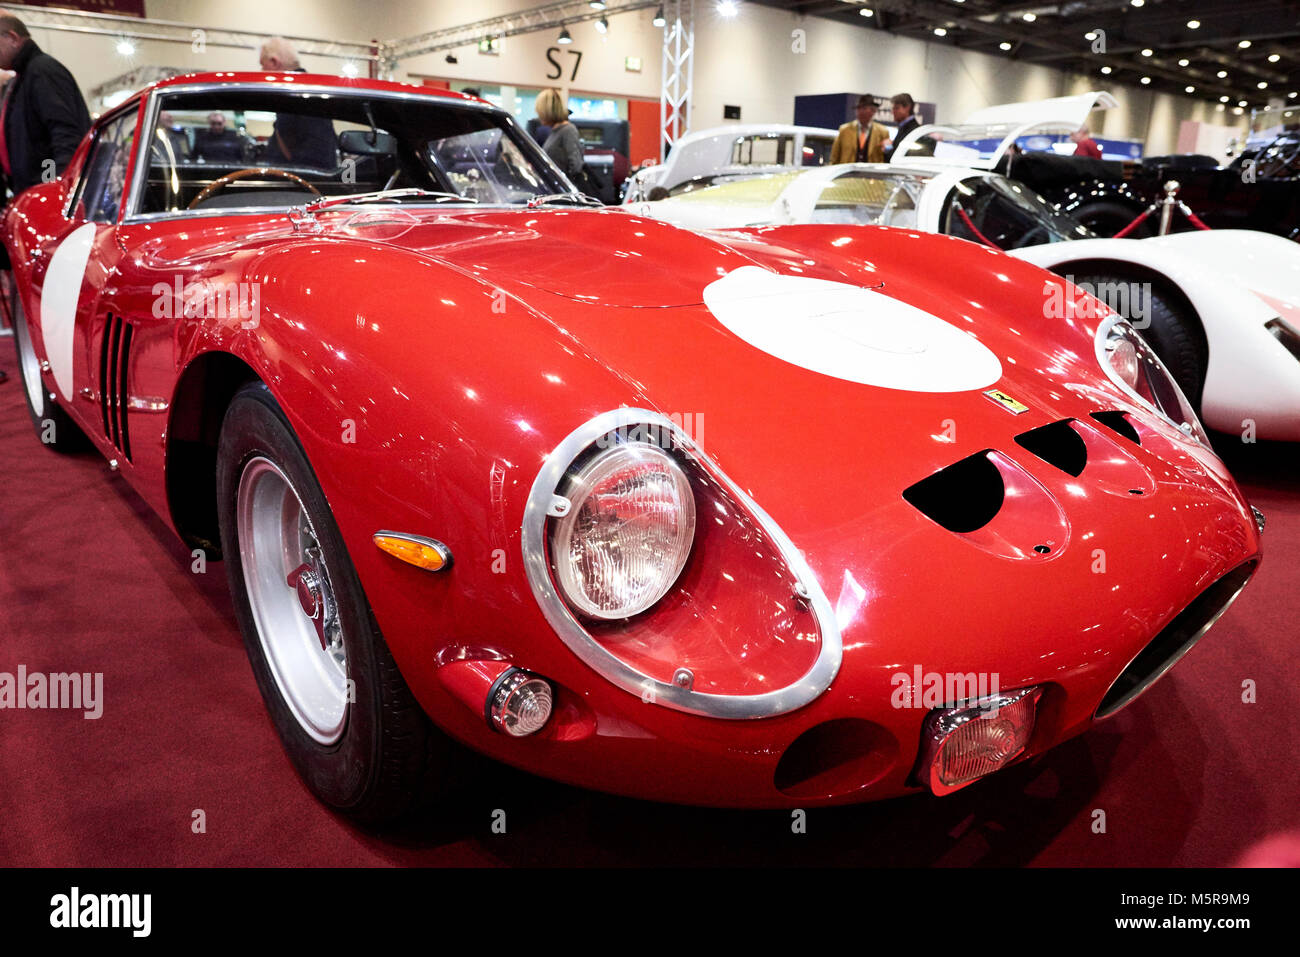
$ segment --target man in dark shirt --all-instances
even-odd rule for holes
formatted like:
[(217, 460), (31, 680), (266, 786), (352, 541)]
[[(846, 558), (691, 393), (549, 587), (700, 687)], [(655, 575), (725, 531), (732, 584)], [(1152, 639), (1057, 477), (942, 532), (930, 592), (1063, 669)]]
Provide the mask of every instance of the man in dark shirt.
[[(262, 161), (267, 165), (290, 165), (332, 170), (338, 166), (337, 141), (332, 122), (326, 118), (279, 112)], [(299, 62), (296, 52), (288, 42), (280, 37), (272, 37), (260, 49), (260, 65), (264, 71), (306, 72)]]
[(206, 130), (195, 129), (194, 157), (209, 162), (237, 163), (243, 160), (242, 145), (238, 132), (226, 128), (226, 118), (223, 112), (215, 111), (208, 116), (208, 126)]
[[(32, 186), (52, 179), (64, 171), (90, 126), (90, 118), (84, 99), (71, 74), (62, 64), (39, 49), (22, 21), (6, 11), (0, 10), (0, 69), (13, 71), (16, 75), (5, 87), (0, 105), (0, 165), (6, 185), (15, 195)], [(7, 256), (0, 251), (0, 258), (7, 269)], [(7, 381), (7, 375), (0, 371), (0, 383)]]
[(61, 63), (43, 52), (31, 38), (23, 22), (11, 14), (0, 10), (0, 68), (16, 71), (16, 76), (6, 87), (0, 111), (0, 165), (14, 194), (62, 174), (90, 127), (90, 117), (83, 97), (72, 75)]

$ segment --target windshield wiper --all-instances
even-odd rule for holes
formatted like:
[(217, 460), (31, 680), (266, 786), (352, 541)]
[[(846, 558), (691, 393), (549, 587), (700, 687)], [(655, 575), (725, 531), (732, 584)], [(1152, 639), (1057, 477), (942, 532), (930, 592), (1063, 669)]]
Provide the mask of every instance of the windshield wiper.
[(557, 203), (568, 203), (578, 205), (584, 205), (600, 207), (605, 206), (599, 200), (577, 191), (556, 193), (532, 197), (527, 202), (527, 208), (535, 208), (542, 205)]
[(395, 189), (388, 189), (362, 193), (318, 198), (308, 203), (290, 208), (287, 212), (295, 230), (306, 228), (317, 228), (315, 216), (317, 212), (339, 206), (381, 202), (394, 202), (409, 198), (417, 198), (436, 202), (479, 203), (477, 198), (449, 192), (432, 191), (414, 187)]

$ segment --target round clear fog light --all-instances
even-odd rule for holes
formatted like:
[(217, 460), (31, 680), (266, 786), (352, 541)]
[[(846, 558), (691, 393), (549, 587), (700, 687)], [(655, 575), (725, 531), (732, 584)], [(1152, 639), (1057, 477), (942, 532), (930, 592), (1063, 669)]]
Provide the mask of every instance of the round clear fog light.
[(553, 706), (553, 692), (550, 684), (544, 679), (532, 673), (512, 668), (501, 676), (488, 696), (487, 705), (487, 717), (493, 728), (511, 736), (522, 737), (530, 735), (542, 729), (550, 717)]

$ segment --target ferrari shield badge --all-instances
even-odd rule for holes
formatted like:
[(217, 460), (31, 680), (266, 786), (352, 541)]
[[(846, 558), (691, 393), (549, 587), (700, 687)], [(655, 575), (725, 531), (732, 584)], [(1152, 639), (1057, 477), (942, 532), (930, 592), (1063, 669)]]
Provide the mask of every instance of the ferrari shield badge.
[(992, 389), (984, 392), (984, 395), (1005, 408), (1013, 414), (1018, 415), (1027, 411), (1029, 407), (1002, 391), (997, 389)]

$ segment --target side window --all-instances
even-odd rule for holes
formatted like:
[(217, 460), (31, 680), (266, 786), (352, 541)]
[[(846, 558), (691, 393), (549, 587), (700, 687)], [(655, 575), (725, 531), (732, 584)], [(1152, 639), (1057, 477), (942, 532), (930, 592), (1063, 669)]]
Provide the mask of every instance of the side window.
[(116, 221), (126, 181), (126, 174), (133, 144), (136, 124), (136, 112), (131, 111), (109, 123), (98, 132), (82, 173), (79, 189), (78, 204), (83, 209), (86, 219), (91, 222), (110, 223)]

